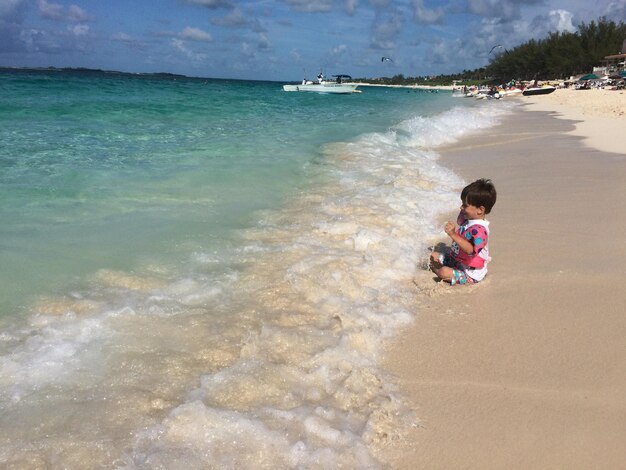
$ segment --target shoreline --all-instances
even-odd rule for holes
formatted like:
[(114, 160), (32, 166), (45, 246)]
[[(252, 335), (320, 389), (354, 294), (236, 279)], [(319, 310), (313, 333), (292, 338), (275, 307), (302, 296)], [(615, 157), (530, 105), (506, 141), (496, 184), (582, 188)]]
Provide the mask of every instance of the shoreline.
[(456, 88), (459, 88), (451, 85), (403, 85), (381, 84), (362, 82), (345, 82), (347, 83), (356, 84), (360, 86), (371, 87), (401, 88), (412, 89), (431, 90), (452, 91)]
[[(622, 312), (626, 297), (616, 284), (626, 260), (626, 248), (623, 243), (626, 158), (623, 152), (607, 153), (589, 145), (604, 138), (594, 134), (582, 137), (576, 133), (595, 129), (606, 137), (604, 119), (578, 111), (585, 121), (572, 121), (566, 107), (536, 98), (492, 129), (440, 150), (441, 162), (469, 181), (482, 177), (493, 178), (500, 198), (488, 218), (492, 223), (492, 261), (488, 278), (478, 285), (454, 288), (434, 282), (432, 272), (416, 271), (416, 321), (389, 343), (384, 363), (419, 420), (405, 440), (385, 450), (385, 460), (393, 468), (618, 468), (626, 459), (623, 443), (626, 438), (626, 367), (623, 355), (626, 320)], [(622, 134), (612, 135), (612, 148), (622, 149), (626, 140)]]

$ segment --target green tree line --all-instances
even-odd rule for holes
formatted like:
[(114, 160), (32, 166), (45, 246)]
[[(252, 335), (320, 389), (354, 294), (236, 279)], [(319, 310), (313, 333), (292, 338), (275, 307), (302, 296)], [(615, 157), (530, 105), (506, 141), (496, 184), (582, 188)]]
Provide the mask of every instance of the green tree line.
[(563, 79), (573, 75), (591, 72), (594, 66), (598, 65), (605, 56), (619, 53), (623, 42), (626, 37), (626, 24), (622, 21), (617, 23), (609, 21), (602, 17), (596, 21), (592, 21), (588, 24), (582, 23), (575, 32), (550, 33), (547, 38), (540, 40), (531, 40), (509, 51), (502, 52), (492, 59), (485, 72), (496, 81), (507, 81), (512, 78), (523, 79), (551, 79), (558, 78)]
[(366, 81), (402, 85), (412, 84), (451, 85), (453, 81), (469, 83), (505, 83), (512, 79), (521, 80), (530, 80), (563, 79), (573, 75), (588, 73), (606, 56), (619, 53), (626, 35), (626, 23), (610, 21), (601, 16), (598, 20), (580, 24), (575, 32), (553, 32), (541, 40), (532, 39), (509, 50), (505, 49), (490, 58), (490, 62), (487, 66), (454, 74), (431, 77), (406, 77), (399, 75), (389, 78), (362, 80)]

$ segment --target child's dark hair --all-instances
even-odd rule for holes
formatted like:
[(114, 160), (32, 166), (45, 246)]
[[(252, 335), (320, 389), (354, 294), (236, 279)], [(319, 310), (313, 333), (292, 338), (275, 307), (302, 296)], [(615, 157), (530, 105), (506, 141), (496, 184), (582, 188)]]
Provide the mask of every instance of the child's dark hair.
[(496, 201), (496, 196), (497, 196), (495, 187), (490, 179), (480, 179), (471, 183), (464, 188), (461, 193), (461, 200), (465, 203), (473, 205), (471, 206), (479, 207), (484, 206), (486, 214), (489, 214)]

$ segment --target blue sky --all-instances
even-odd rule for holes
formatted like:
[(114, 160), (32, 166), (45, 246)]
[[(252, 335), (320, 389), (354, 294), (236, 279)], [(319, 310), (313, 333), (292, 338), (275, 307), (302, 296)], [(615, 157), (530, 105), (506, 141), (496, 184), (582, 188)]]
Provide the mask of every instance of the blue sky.
[[(0, 0), (0, 66), (32, 66), (83, 67), (132, 72), (166, 72), (205, 77), (275, 80), (300, 80), (305, 72), (309, 79), (322, 69), (328, 75), (343, 73), (358, 77), (392, 76), (399, 73), (410, 76), (458, 72), (487, 65), (492, 45), (500, 44), (509, 49), (532, 38), (541, 39), (550, 31), (574, 31), (577, 25), (604, 16), (615, 21), (626, 20), (626, 0), (403, 0), (68, 0)], [(380, 62), (383, 55), (393, 60)]]

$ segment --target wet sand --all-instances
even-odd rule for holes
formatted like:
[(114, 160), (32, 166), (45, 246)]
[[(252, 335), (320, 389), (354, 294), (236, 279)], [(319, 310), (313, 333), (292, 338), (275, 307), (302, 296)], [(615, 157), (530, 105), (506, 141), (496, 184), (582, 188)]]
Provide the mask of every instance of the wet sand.
[[(389, 346), (385, 364), (419, 418), (406, 440), (386, 449), (391, 468), (413, 469), (564, 468), (623, 468), (626, 457), (626, 290), (621, 284), (626, 272), (626, 137), (598, 126), (591, 140), (574, 134), (577, 122), (566, 119), (558, 104), (539, 103), (539, 107), (561, 110), (560, 116), (527, 106), (496, 128), (467, 139), (441, 151), (441, 161), (469, 181), (482, 177), (493, 178), (499, 198), (490, 216), (492, 261), (487, 279), (476, 286), (453, 287), (435, 282), (431, 272), (416, 272), (416, 322)], [(610, 140), (614, 153), (603, 152), (589, 145), (594, 140)], [(451, 208), (450, 220), (454, 220), (458, 208)], [(432, 243), (450, 241), (444, 236)]]

